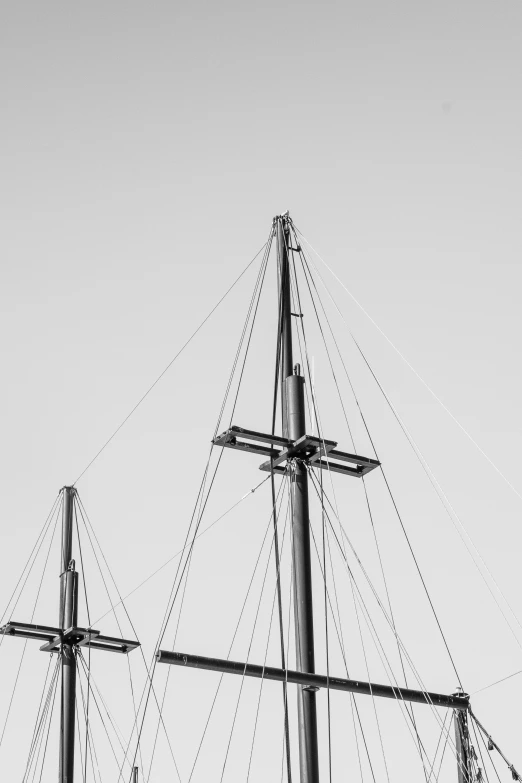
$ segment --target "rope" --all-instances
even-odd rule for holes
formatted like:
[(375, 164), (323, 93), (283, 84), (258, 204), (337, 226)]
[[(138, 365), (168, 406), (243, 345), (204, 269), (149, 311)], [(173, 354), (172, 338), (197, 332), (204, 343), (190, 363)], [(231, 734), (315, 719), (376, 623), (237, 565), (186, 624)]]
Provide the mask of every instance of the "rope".
[(518, 671), (513, 673), (484, 687), (475, 691), (471, 695), (473, 696), (488, 689), (497, 685), (522, 673), (522, 669)]
[[(338, 393), (348, 429), (353, 444), (353, 438), (350, 426), (347, 417), (346, 412), (339, 388), (326, 341), (315, 303), (310, 286), (307, 275), (306, 276), (304, 253), (302, 256), (302, 261), (304, 260), (303, 266), (310, 296), (313, 305), (317, 320), (330, 363), (330, 367), (335, 381)], [(425, 776), (426, 776), (424, 761), (422, 754), (421, 743), (415, 724), (414, 718), (408, 714), (414, 727), (416, 736), (417, 736), (419, 748), (419, 752), (423, 765)], [(319, 417), (312, 384), (312, 400), (319, 433), (320, 435), (320, 428)], [(306, 336), (303, 324), (301, 320), (301, 328), (303, 332), (303, 339), (305, 347), (306, 358), (309, 372), (310, 375), (309, 367), (308, 350), (306, 346)], [(299, 312), (302, 312), (298, 283), (294, 264), (294, 273), (296, 280), (295, 285), (297, 293)], [(382, 738), (379, 727), (379, 736), (381, 737), (381, 747), (383, 752), (383, 756), (387, 774), (388, 773), (384, 751), (382, 744)], [(379, 723), (376, 711), (375, 702), (374, 703), (374, 709), (378, 727)], [(340, 352), (334, 337), (335, 345), (339, 354)], [(352, 595), (353, 593), (353, 582), (351, 582), (352, 588)], [(323, 311), (324, 313), (324, 307), (320, 301)], [(407, 713), (408, 711), (406, 705), (404, 705)], [(358, 616), (357, 607), (355, 607), (357, 615)], [(327, 318), (327, 321), (331, 331), (330, 325)], [(332, 483), (332, 488), (335, 494), (334, 488)], [(321, 478), (321, 488), (322, 486), (322, 476)], [(322, 506), (324, 509), (324, 505), (322, 502)], [(399, 655), (400, 653), (400, 646), (399, 648)], [(345, 554), (345, 560), (346, 558), (346, 552)]]
[[(178, 566), (169, 598), (166, 611), (156, 646), (158, 647), (165, 632), (169, 618), (173, 608), (176, 597), (192, 551), (206, 505), (223, 453), (222, 448), (212, 477), (209, 489), (207, 493), (204, 505), (200, 508), (195, 529), (189, 548), (189, 553), (181, 572), (181, 579), (176, 590), (175, 588), (179, 572), (183, 562), (182, 560)], [(250, 304), (231, 374), (216, 426), (215, 435), (218, 428), (230, 388), (232, 379), (239, 357), (244, 337), (260, 284), (264, 276), (266, 253), (258, 275), (255, 289)], [(133, 764), (135, 763), (136, 755), (139, 745), (151, 692), (153, 692), (159, 710), (160, 709), (152, 683), (152, 680), (157, 662), (155, 656), (147, 668), (148, 690), (146, 685), (141, 697), (138, 709), (140, 709), (146, 692), (147, 693), (140, 728), (137, 732), (137, 741)], [(197, 509), (203, 494), (210, 463), (212, 452), (212, 447), (209, 451), (207, 462), (186, 537), (182, 552), (187, 548), (190, 534)], [(177, 771), (175, 759), (171, 749), (172, 757)], [(130, 747), (130, 739), (125, 758)], [(170, 746), (170, 741), (167, 734), (166, 735)], [(121, 767), (119, 778), (122, 772)], [(137, 731), (137, 722), (135, 725)]]
[[(40, 776), (39, 783), (41, 783), (42, 778), (43, 774), (45, 761), (47, 754), (47, 750), (49, 738), (50, 730), (52, 722), (52, 717), (54, 713), (54, 708), (56, 700), (58, 677), (56, 677), (50, 712), (45, 743), (44, 750), (42, 765)], [(58, 669), (58, 660), (57, 662), (57, 671)]]
[(420, 375), (380, 327), (359, 302), (342, 281), (313, 247), (300, 230), (296, 228), (300, 236), (308, 245), (315, 254), (363, 313), (390, 345), (397, 354), (434, 398), (476, 448), (479, 452), (494, 469), (521, 501), (522, 495), (514, 486), (500, 469), (480, 446), (466, 429)]
[[(458, 681), (460, 686), (462, 686), (458, 672), (443, 631), (426, 584), (412, 546), (390, 486), (381, 464), (381, 469), (383, 477), (407, 543), (433, 614), (436, 621)], [(385, 393), (374, 372), (356, 340), (350, 332), (352, 338), (383, 396), (389, 401)], [(357, 403), (376, 456), (378, 458), (373, 439), (370, 433), (363, 415), (360, 405)], [(352, 383), (349, 380), (353, 393), (355, 394)]]
[[(78, 497), (78, 503), (89, 541), (106, 591), (110, 602), (112, 601), (109, 590), (102, 571), (98, 557), (89, 532), (90, 529), (94, 538), (114, 586), (118, 596), (120, 595), (116, 582), (97, 538), (94, 528), (80, 499)], [(130, 668), (129, 660), (129, 671), (130, 685), (133, 703), (135, 720), (132, 728), (130, 742), (138, 721), (138, 710), (136, 710), (132, 677), (132, 672)], [(123, 600), (119, 600), (122, 606), (131, 627), (132, 631), (137, 639), (139, 638)], [(176, 760), (173, 751), (166, 729), (162, 721), (163, 727), (166, 734), (172, 758), (179, 777), (179, 773)], [(148, 674), (148, 669), (143, 650), (140, 645), (140, 651), (147, 674)], [(115, 617), (120, 634), (123, 636), (123, 632), (118, 618), (115, 612)], [(141, 763), (143, 769), (143, 764), (141, 750), (141, 746), (138, 739), (137, 748), (137, 752), (139, 749)], [(159, 706), (156, 694), (151, 682), (152, 691), (159, 710)], [(123, 763), (125, 763), (126, 755)]]
[[(89, 683), (94, 703), (98, 711), (99, 716), (113, 755), (117, 766), (119, 768), (119, 763), (113, 743), (106, 724), (93, 688)], [(105, 707), (110, 722), (116, 737), (123, 751), (123, 745), (119, 737), (112, 719), (109, 713)], [(87, 669), (86, 662), (80, 650), (78, 657), (80, 659), (83, 669), (84, 674), (87, 680)], [(95, 684), (96, 689), (101, 697), (101, 695)], [(94, 681), (91, 676), (91, 680), (94, 684)]]
[[(249, 779), (256, 735), (259, 714), (264, 681), (264, 671), (261, 680), (254, 727), (249, 763), (247, 778), (247, 783)], [(270, 615), (270, 621), (263, 663), (263, 667), (265, 667), (268, 654), (270, 640), (271, 636), (276, 599), (278, 597), (277, 582), (276, 578), (276, 588), (274, 591), (272, 602), (272, 607)], [(289, 518), (288, 512), (289, 508), (287, 503), (287, 512), (285, 518), (285, 524), (283, 530), (283, 535), (281, 547), (281, 555), (284, 547)], [(285, 732), (283, 744), (283, 753), (288, 758), (287, 734)], [(275, 535), (274, 537), (274, 546), (275, 544)], [(287, 685), (286, 679), (284, 684)], [(288, 765), (287, 767), (287, 775), (288, 773)], [(283, 643), (284, 645), (284, 636)]]
[(332, 748), (331, 725), (331, 697), (329, 684), (330, 668), (329, 628), (328, 625), (328, 602), (327, 579), (326, 552), (326, 529), (323, 496), (323, 477), (321, 472), (320, 478), (321, 500), (321, 522), (322, 544), (322, 564), (324, 591), (325, 638), (326, 656), (327, 697), (327, 719), (328, 741), (328, 759), (329, 783), (332, 783)]
[[(305, 253), (301, 249), (300, 254), (304, 276), (307, 283), (308, 290), (329, 363), (346, 424), (354, 451), (357, 452), (355, 441), (349, 421), (330, 353), (313, 294), (311, 284), (314, 289), (335, 347), (348, 380), (363, 422), (372, 443), (372, 440), (364, 416), (343, 358), (315, 282), (309, 268)], [(362, 481), (371, 525), (390, 614), (395, 629), (395, 621), (391, 600), (376, 531), (373, 519), (366, 482), (363, 475)], [(421, 741), (417, 729), (412, 705), (408, 705), (411, 713), (411, 719), (420, 747)], [(408, 685), (400, 645), (397, 644), (399, 657), (406, 685)], [(425, 777), (427, 782), (427, 775), (423, 757), (421, 753)], [(297, 235), (294, 230), (296, 242), (298, 244)], [(322, 473), (321, 475), (321, 493), (322, 491)]]
[[(443, 640), (451, 662), (459, 683), (463, 687), (446, 639), (432, 601), (410, 541), (400, 513), (383, 468), (381, 465), (381, 469), (384, 480), (406, 540), (420, 579)], [(343, 360), (343, 365), (362, 418), (376, 457), (378, 459), (377, 451), (356, 395), (354, 388)], [(385, 399), (389, 401), (362, 350), (351, 332), (349, 333), (352, 338), (366, 364)], [(330, 330), (339, 355), (340, 351), (330, 326)], [(324, 307), (316, 288), (316, 292), (324, 313)], [(385, 580), (386, 591), (388, 594), (387, 587)]]
[[(25, 655), (28, 640), (26, 639), (24, 643), (23, 649), (10, 698), (7, 712), (0, 738), (0, 747), (2, 745), (8, 721), (12, 707), (21, 670)], [(30, 619), (32, 624), (39, 599), (41, 591), (44, 576), (47, 566), (51, 549), (55, 534), (58, 517), (57, 517), (50, 540), (39, 583)], [(28, 576), (34, 565), (37, 556), (43, 543), (44, 538), (42, 538), (32, 565), (28, 572)], [(15, 604), (15, 609), (21, 595), (21, 591)], [(26, 577), (22, 591), (27, 581)], [(5, 635), (6, 634), (2, 634), (2, 642)]]
[[(48, 685), (50, 684), (50, 680), (48, 683), (50, 669), (52, 661), (52, 656), (49, 655), (49, 659), (43, 687), (39, 705), (37, 710), (33, 735), (30, 746), (29, 751), (28, 758), (30, 758), (35, 742), (37, 737), (38, 731), (39, 720), (41, 716), (42, 706), (44, 702), (44, 698), (48, 689)], [(26, 767), (26, 771), (24, 774), (24, 779), (27, 772), (27, 765)], [(55, 667), (56, 670), (56, 664)]]
[[(187, 566), (190, 562), (193, 547), (216, 476), (225, 447), (222, 447), (204, 500), (200, 502), (206, 482), (212, 451), (211, 447), (203, 477), (185, 542), (184, 549), (187, 544), (195, 515), (199, 504), (200, 508), (191, 541), (188, 554), (182, 569), (180, 580), (176, 589), (175, 588), (180, 568), (181, 562), (176, 573), (157, 643), (157, 648), (160, 645), (166, 630)], [(217, 433), (226, 404), (250, 318), (252, 313), (252, 321), (249, 335), (246, 346), (245, 354), (231, 413), (231, 420), (234, 413), (236, 406), (249, 348), (260, 299), (273, 233), (273, 228), (265, 245), (267, 249), (264, 255), (243, 329), (230, 376), (214, 433), (214, 438)], [(150, 685), (145, 704), (140, 730), (138, 737), (138, 742), (142, 732), (151, 690), (157, 660), (154, 656), (150, 669), (149, 679)]]
[[(150, 781), (157, 744), (162, 715), (165, 703), (168, 686), (172, 669), (169, 665), (167, 673), (166, 680), (163, 692), (158, 720), (155, 733), (148, 774), (147, 775), (147, 781)], [(181, 619), (181, 615), (184, 603), (187, 588), (190, 565), (184, 578), (184, 585), (181, 597), (180, 607), (173, 639), (170, 649), (173, 651), (175, 647), (180, 623)], [(194, 549), (189, 557), (192, 559)], [(144, 768), (142, 762), (142, 768)]]
[(142, 396), (110, 436), (75, 480), (73, 486), (77, 484), (78, 482), (97, 459), (151, 392), (168, 371), (172, 365), (191, 342), (217, 309), (265, 248), (267, 243), (260, 249), (241, 273), (218, 301), (176, 354)]
[[(231, 742), (236, 721), (241, 697), (243, 690), (245, 679), (245, 672), (249, 660), (261, 607), (262, 600), (267, 578), (270, 561), (271, 551), (275, 543), (275, 531), (274, 531), (268, 556), (258, 601), (248, 648), (246, 655), (244, 671), (242, 677), (233, 720), (221, 775), (220, 783), (222, 783), (229, 754)], [(284, 534), (286, 530), (286, 523), (283, 535), (283, 543), (284, 541)], [(278, 591), (276, 587), (275, 593)]]
[(94, 780), (96, 780), (96, 772), (94, 762), (96, 759), (96, 764), (98, 771), (98, 778), (101, 782), (101, 776), (99, 770), (99, 766), (93, 737), (91, 724), (88, 716), (81, 677), (77, 677), (79, 683), (85, 722), (86, 722), (86, 736), (89, 741), (86, 745), (86, 756), (87, 754), (87, 748), (89, 753), (91, 761), (91, 767)]
[[(74, 503), (74, 514), (76, 529), (78, 546), (80, 555), (80, 561), (86, 606), (86, 610), (88, 623), (88, 628), (92, 627), (90, 618), (90, 614), (86, 581), (86, 574), (84, 565), (78, 521), (77, 507), (78, 503)], [(89, 719), (90, 695), (91, 650), (89, 645), (88, 650), (88, 671), (87, 694), (87, 702), (85, 714), (86, 733), (85, 738), (85, 760), (83, 765), (84, 782), (87, 778), (87, 759)], [(80, 497), (76, 491), (76, 498), (78, 502)]]
[(469, 713), (472, 719), (481, 732), (488, 741), (499, 754), (508, 767), (512, 774), (513, 780), (522, 780), (522, 779), (514, 767), (508, 760), (497, 744), (481, 723), (470, 709)]
[[(351, 569), (348, 563), (346, 554), (334, 529), (328, 513), (325, 509), (327, 519), (346, 566), (350, 580), (355, 588), (358, 597), (357, 599), (362, 609), (366, 624), (385, 670), (391, 686), (400, 693), (401, 689), (396, 678), (366, 605)], [(395, 637), (399, 642), (406, 658), (421, 689), (427, 694), (426, 688), (404, 645), (393, 626), (384, 606), (364, 567), (329, 500), (325, 492), (326, 498), (336, 517), (343, 537), (345, 537), (379, 606)], [(427, 703), (440, 726), (443, 725), (431, 701), (427, 697)], [(311, 468), (309, 470), (316, 493), (318, 495), (317, 483)], [(398, 699), (399, 707), (405, 708), (404, 703)], [(406, 714), (411, 722), (411, 716), (406, 709)]]
[[(488, 777), (480, 743), (480, 739), (486, 750), (487, 750), (484, 740), (481, 734), (477, 730), (475, 725), (473, 721), (471, 721), (471, 728), (472, 728), (482, 765), (482, 769), (485, 775), (486, 779), (486, 783), (488, 783)], [(498, 781), (501, 783), (500, 778), (493, 759), (488, 755), (488, 757), (496, 775)]]
[[(337, 623), (333, 610), (333, 608), (328, 589), (326, 590), (328, 601), (340, 647), (347, 678), (350, 678), (347, 662), (343, 631), (342, 630), (341, 615), (337, 587), (333, 565), (330, 538), (326, 527), (326, 541), (328, 549), (329, 560), (336, 608), (337, 612)], [(351, 714), (359, 766), (361, 781), (363, 780), (362, 762), (355, 720), (355, 713), (357, 715), (359, 726), (367, 754), (372, 776), (375, 779), (366, 741), (359, 712), (354, 694), (350, 693), (350, 698)], [(322, 508), (322, 513), (324, 516), (324, 508)]]
[[(183, 554), (189, 545), (187, 545), (173, 555), (158, 568), (148, 576), (139, 584), (117, 602), (113, 604), (107, 612), (96, 619), (89, 627), (91, 627), (97, 624), (108, 615), (110, 614), (120, 605), (143, 586), (176, 558)], [(270, 479), (269, 475), (253, 488), (249, 490), (235, 503), (206, 528), (205, 528), (194, 538), (198, 539), (212, 528), (247, 498), (253, 494), (264, 484)]]
[[(11, 611), (11, 615), (15, 611), (16, 607), (27, 582), (28, 578), (33, 567), (47, 533), (50, 527), (53, 518), (61, 499), (61, 493), (59, 493), (55, 500), (51, 509), (40, 532), (28, 558), (20, 576), (11, 595), (4, 611), (0, 619), (0, 623), (5, 619), (18, 588), (24, 577), (25, 572), (29, 568), (17, 599)], [(0, 645), (3, 643), (4, 633), (0, 641)]]
[[(335, 372), (332, 365), (331, 360), (325, 338), (324, 337), (324, 333), (321, 326), (320, 321), (318, 317), (317, 309), (315, 306), (314, 298), (310, 289), (309, 284), (308, 286), (311, 299), (314, 306), (322, 337), (329, 357), (331, 369), (335, 380), (336, 380), (335, 376)], [(418, 748), (421, 759), (423, 764), (425, 776), (426, 776), (425, 767), (423, 758), (422, 754), (423, 750), (425, 754), (425, 752), (417, 732), (415, 725), (414, 718), (412, 718), (406, 707), (406, 712), (413, 724), (417, 738), (419, 747)], [(310, 375), (309, 363), (308, 350), (306, 346), (306, 335), (304, 330), (304, 326), (301, 319), (301, 329), (303, 333), (303, 342), (304, 340), (306, 359), (309, 373)], [(312, 387), (312, 400), (314, 408), (316, 421), (318, 426), (319, 432), (320, 430), (319, 417), (315, 400), (313, 392), (313, 384)], [(297, 298), (299, 307), (299, 312), (302, 312), (302, 308), (301, 306), (298, 286), (297, 277), (295, 286), (297, 294)], [(347, 421), (348, 429), (351, 435), (350, 427), (346, 416), (346, 412), (343, 405), (341, 400), (342, 407), (345, 414), (345, 420)], [(394, 628), (392, 623), (392, 630), (394, 630), (395, 637), (397, 638), (397, 634)], [(370, 582), (370, 585), (375, 593), (375, 590)], [(332, 483), (332, 488), (335, 495), (335, 491)], [(338, 351), (339, 352), (338, 348), (337, 343), (335, 343)], [(295, 273), (295, 264), (294, 266), (294, 275)], [(339, 394), (339, 389), (337, 383), (338, 392)], [(365, 578), (368, 579), (367, 573)], [(352, 591), (353, 589), (353, 581), (352, 583)], [(362, 416), (362, 409), (361, 411), (360, 411)], [(359, 560), (359, 564), (362, 566)], [(360, 409), (360, 404), (358, 408)], [(389, 619), (387, 617), (388, 621), (389, 623)], [(381, 604), (381, 608), (383, 608), (382, 606)], [(343, 364), (344, 367), (344, 361)], [(305, 275), (306, 277), (306, 272)], [(307, 282), (308, 284), (308, 279)], [(322, 307), (322, 302), (321, 305)], [(324, 306), (323, 309), (324, 311)], [(334, 340), (335, 342), (335, 337)], [(352, 440), (353, 442), (353, 437)], [(337, 516), (338, 518), (338, 513)], [(364, 601), (363, 604), (364, 606)]]
[[(227, 659), (230, 657), (233, 647), (247, 603), (261, 557), (270, 526), (272, 511), (265, 531), (251, 577), (240, 612), (227, 654)], [(189, 783), (192, 779), (195, 769), (207, 731), (224, 677), (224, 673), (222, 673), (219, 679), (203, 731), (192, 767), (188, 782)], [(281, 504), (283, 499), (282, 494), (283, 484), (281, 484), (278, 497), (281, 496)]]
[[(94, 546), (89, 531), (86, 521), (87, 520), (108, 571), (119, 597), (119, 591), (113, 575), (95, 533), (94, 529), (81, 500), (77, 494), (78, 505), (82, 519), (104, 587), (110, 602), (112, 604), (110, 593)], [(137, 714), (134, 696), (134, 691), (130, 661), (128, 654), (126, 658), (129, 673), (130, 687), (135, 719), (137, 720)], [(85, 575), (77, 518), (76, 521), (77, 532), (84, 583), (85, 596), (87, 602), (87, 592), (85, 582)], [(88, 680), (91, 675), (91, 651), (89, 646), (88, 651)], [(114, 613), (120, 636), (124, 635), (118, 616)], [(133, 631), (137, 637), (137, 635), (124, 604), (123, 608), (126, 613)], [(87, 692), (87, 713), (89, 709), (89, 686)], [(93, 627), (90, 621), (90, 614), (87, 606), (89, 627)], [(140, 749), (140, 760), (141, 758), (141, 747)]]
[[(303, 347), (301, 347), (301, 340), (299, 336), (299, 325), (302, 333), (302, 341), (304, 348), (304, 354), (309, 378), (311, 378), (310, 366), (310, 362), (305, 329), (303, 321), (305, 319), (300, 319), (297, 332), (299, 340), (299, 344), (301, 349), (301, 353), (303, 353)], [(319, 437), (323, 440), (323, 448), (325, 445), (321, 433), (322, 429), (316, 400), (315, 396), (315, 392), (313, 384), (310, 384), (311, 388), (311, 405), (313, 409), (313, 416), (316, 422)], [(295, 261), (293, 267), (294, 275), (293, 288), (295, 288), (295, 296), (299, 312), (303, 312), (299, 288), (299, 284), (295, 267)], [(367, 744), (360, 718), (359, 711), (354, 698), (354, 703), (357, 715), (367, 754), (369, 766), (374, 780), (375, 778)], [(320, 565), (320, 557), (314, 537), (314, 544)], [(353, 439), (349, 423), (348, 425), (348, 430), (353, 443)], [(331, 364), (331, 366), (334, 379), (337, 385), (337, 380)], [(310, 410), (310, 402), (309, 405), (309, 412), (310, 418), (312, 418), (312, 414)], [(315, 310), (315, 303), (312, 296), (311, 298)], [(331, 757), (330, 759), (330, 773), (331, 771)], [(322, 334), (322, 328), (319, 321), (320, 328)], [(386, 761), (384, 758), (385, 768), (386, 766)], [(321, 505), (324, 511), (324, 504)], [(313, 538), (313, 530), (311, 530), (312, 536)], [(353, 706), (352, 708), (352, 718), (353, 716)], [(344, 413), (344, 405), (342, 405)], [(323, 336), (323, 342), (324, 340), (324, 334)], [(307, 393), (307, 399), (308, 397), (308, 391)], [(356, 742), (357, 740), (357, 734), (356, 736)]]
[[(350, 674), (347, 662), (346, 650), (343, 635), (337, 587), (334, 573), (330, 543), (328, 531), (326, 529), (326, 541), (328, 548), (331, 574), (337, 613), (337, 620), (336, 620), (328, 588), (326, 586), (326, 593), (339, 644), (347, 678), (350, 679)], [(376, 783), (376, 780), (366, 739), (357, 703), (354, 694), (350, 692), (350, 700), (353, 726), (361, 778), (363, 780), (362, 764), (357, 733), (357, 728), (355, 722), (355, 714), (357, 718), (366, 753), (369, 766), (374, 783)], [(312, 538), (314, 546), (319, 562), (319, 567), (324, 576), (315, 539), (312, 532)]]
[(40, 704), (38, 709), (27, 761), (22, 782), (26, 781), (35, 756), (36, 750), (41, 740), (50, 701), (56, 681), (58, 673), (59, 659), (56, 660), (54, 669), (49, 681), (48, 677), (52, 659), (49, 655), (49, 661), (41, 697)]
[[(498, 601), (467, 543), (467, 538), (499, 594), (502, 598), (519, 627), (522, 628), (522, 624), (518, 618), (497, 582), (493, 576), (485, 561), (441, 487), (429, 465), (386, 394), (381, 384), (381, 391), (421, 465), (465, 547), (494, 601), (515, 638), (518, 645), (522, 647), (522, 645)], [(316, 273), (337, 311), (347, 326), (350, 335), (358, 349), (362, 353), (350, 329), (344, 316), (325, 283), (317, 268), (312, 264)], [(359, 404), (356, 398), (366, 429), (371, 441), (371, 437)], [(348, 374), (347, 376), (355, 397), (355, 392)]]
[[(381, 731), (376, 706), (375, 698), (370, 688), (370, 692), (379, 739), (387, 780), (389, 781), (389, 776), (388, 769)], [(353, 580), (351, 580), (352, 594), (360, 638), (368, 679), (368, 681), (371, 681), (362, 630), (353, 587)], [(316, 555), (323, 578), (323, 582), (326, 582), (326, 575), (322, 568), (319, 550), (311, 524), (310, 529)], [(331, 754), (330, 756), (330, 774), (331, 776)], [(324, 504), (323, 511), (324, 513)], [(328, 694), (329, 696), (329, 687)]]

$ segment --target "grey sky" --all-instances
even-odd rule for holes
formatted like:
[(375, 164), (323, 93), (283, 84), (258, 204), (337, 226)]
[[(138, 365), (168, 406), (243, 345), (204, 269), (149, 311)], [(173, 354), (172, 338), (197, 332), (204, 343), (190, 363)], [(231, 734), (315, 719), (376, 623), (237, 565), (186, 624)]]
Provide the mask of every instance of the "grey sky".
[[(5, 3), (0, 19), (1, 223), (0, 341), (2, 356), (0, 469), (5, 483), (0, 499), (3, 559), (0, 596), (9, 594), (58, 488), (74, 479), (267, 237), (272, 215), (289, 208), (300, 229), (521, 493), (519, 469), (522, 379), (518, 359), (520, 348), (522, 104), (520, 93), (522, 8), (515, 2), (223, 3)], [(181, 545), (253, 279), (251, 274), (78, 485), (123, 593), (131, 589)], [(520, 502), (482, 460), (338, 286), (335, 294), (368, 355), (519, 616)], [(477, 688), (522, 666), (520, 650), (496, 618), (469, 564), (473, 651), (468, 677)], [(522, 677), (476, 701), (513, 756), (518, 749), (519, 719), (508, 703), (522, 695)], [(444, 572), (449, 582), (438, 598), (462, 663), (467, 657), (448, 568), (466, 555), (448, 525), (438, 553), (448, 557)], [(130, 607), (153, 639), (165, 604), (171, 571)], [(250, 463), (239, 468), (233, 489), (217, 489), (216, 516), (263, 477)], [(397, 489), (417, 531), (422, 496), (396, 471)], [(393, 461), (396, 436), (376, 406), (374, 426), (384, 425), (383, 451)], [(434, 542), (419, 533), (417, 544), (435, 584), (439, 580), (429, 555)], [(251, 372), (249, 392), (256, 414), (266, 402)], [(263, 348), (259, 347), (259, 373), (270, 372)], [(423, 673), (434, 671), (439, 660), (428, 655)]]

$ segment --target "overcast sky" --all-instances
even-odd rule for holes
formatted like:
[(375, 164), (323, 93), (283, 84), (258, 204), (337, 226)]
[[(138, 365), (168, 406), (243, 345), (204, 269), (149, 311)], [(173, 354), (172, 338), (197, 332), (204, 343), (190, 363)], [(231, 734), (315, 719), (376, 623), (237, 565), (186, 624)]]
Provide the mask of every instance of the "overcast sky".
[[(60, 486), (72, 483), (267, 238), (273, 215), (289, 209), (300, 230), (521, 494), (520, 469), (522, 375), (520, 371), (521, 209), (522, 181), (521, 8), (518, 2), (240, 2), (58, 3), (5, 3), (0, 17), (1, 169), (0, 403), (2, 414), (0, 525), (3, 552), (0, 591), (6, 602)], [(128, 592), (181, 546), (255, 276), (252, 270), (77, 485), (123, 593)], [(519, 579), (521, 501), (450, 419), (343, 290), (330, 278), (337, 301), (514, 609), (522, 616)], [(469, 650), (470, 691), (522, 668), (522, 651), (500, 620), (458, 538), (448, 525), (439, 543), (445, 587), (438, 597), (464, 670)], [(516, 763), (521, 722), (512, 705), (522, 694), (522, 675), (476, 699), (477, 711)], [(271, 344), (260, 342), (241, 409), (241, 425), (270, 413)], [(173, 571), (131, 606), (152, 652)], [(238, 466), (227, 453), (231, 488), (217, 487), (216, 516), (259, 481), (257, 463)], [(418, 531), (421, 490), (407, 487), (407, 468), (396, 471), (397, 489)], [(439, 579), (429, 554), (434, 543), (420, 531), (417, 546), (435, 586)], [(0, 651), (8, 663), (1, 688), (11, 688), (20, 648)], [(50, 565), (50, 600), (39, 622), (55, 623), (54, 572)], [(315, 368), (317, 387), (327, 401), (325, 362), (317, 353)], [(386, 424), (382, 450), (393, 463), (395, 436)], [(204, 607), (208, 587), (201, 578), (193, 599)], [(471, 569), (453, 586), (451, 563)], [(439, 660), (428, 655), (422, 669), (428, 680)], [(217, 534), (202, 562), (208, 567), (219, 541)], [(385, 416), (375, 407), (375, 427)], [(472, 624), (469, 639), (458, 628)]]

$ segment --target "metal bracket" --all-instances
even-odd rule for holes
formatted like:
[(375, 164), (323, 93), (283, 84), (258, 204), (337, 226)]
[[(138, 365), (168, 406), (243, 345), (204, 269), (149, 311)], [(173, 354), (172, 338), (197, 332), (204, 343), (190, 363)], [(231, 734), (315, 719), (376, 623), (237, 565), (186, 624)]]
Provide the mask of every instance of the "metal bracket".
[[(309, 435), (305, 435), (294, 441), (279, 436), (248, 430), (234, 425), (213, 440), (214, 445), (236, 449), (266, 456), (271, 458), (260, 465), (260, 470), (282, 474), (286, 474), (286, 468), (281, 465), (295, 458), (302, 460), (312, 467), (359, 478), (380, 465), (378, 460), (364, 457), (336, 450), (337, 442)], [(270, 444), (266, 446), (258, 445), (261, 443)], [(283, 448), (274, 448), (278, 446)]]
[(59, 651), (62, 644), (68, 644), (79, 647), (88, 647), (105, 651), (127, 654), (141, 645), (138, 641), (122, 639), (101, 635), (100, 631), (90, 628), (71, 627), (65, 630), (55, 627), (44, 626), (35, 624), (21, 623), (11, 621), (0, 629), (0, 634), (38, 640), (46, 642), (40, 647), (41, 651), (53, 653)]

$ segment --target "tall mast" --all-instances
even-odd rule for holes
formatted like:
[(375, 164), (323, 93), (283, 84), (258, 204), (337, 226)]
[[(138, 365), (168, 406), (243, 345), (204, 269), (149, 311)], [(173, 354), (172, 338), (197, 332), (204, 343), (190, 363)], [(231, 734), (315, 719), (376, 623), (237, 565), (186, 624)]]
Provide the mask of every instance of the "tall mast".
[[(311, 558), (308, 485), (308, 472), (325, 470), (358, 479), (380, 466), (379, 460), (338, 450), (336, 441), (306, 434), (304, 387), (305, 380), (298, 364), (293, 364), (291, 289), (290, 260), (292, 222), (287, 213), (274, 218), (273, 225), (277, 242), (279, 286), (278, 355), (278, 372), (281, 388), (283, 435), (256, 431), (232, 424), (212, 441), (216, 447), (233, 449), (263, 457), (265, 461), (259, 466), (260, 470), (289, 478), (292, 539), (292, 572), (294, 595), (296, 670), (287, 669), (284, 653), (282, 657), (282, 669), (252, 663), (211, 658), (174, 651), (158, 650), (155, 657), (160, 663), (239, 675), (297, 685), (300, 770), (300, 783), (319, 783), (316, 692), (320, 687), (423, 704), (441, 706), (464, 712), (469, 709), (469, 696), (463, 693), (449, 695), (339, 678), (315, 673)], [(458, 783), (470, 783), (469, 752)], [(461, 728), (467, 721), (456, 717), (458, 730), (457, 743), (468, 736)], [(463, 750), (469, 751), (469, 742)]]
[[(74, 771), (76, 675), (77, 661), (73, 642), (64, 638), (60, 651), (62, 675), (60, 736), (60, 768), (59, 777), (60, 783), (73, 783)], [(78, 576), (72, 556), (73, 522), (75, 491), (74, 487), (64, 487), (63, 494), (62, 541), (60, 583), (60, 603), (59, 626), (62, 632), (77, 626), (78, 602)]]
[[(295, 458), (289, 461), (289, 471), (291, 488), (292, 534), (292, 566), (293, 570), (296, 664), (298, 672), (315, 673), (310, 536), (308, 486), (308, 474), (303, 460)], [(306, 434), (304, 395), (304, 379), (301, 375), (299, 365), (293, 366), (291, 311), (291, 293), (288, 251), (290, 244), (290, 232), (287, 214), (277, 218), (277, 240), (280, 287), (281, 378), (282, 390), (283, 435), (293, 441)], [(300, 783), (319, 783), (316, 698), (315, 688), (301, 684), (298, 688), (298, 707), (300, 771)]]
[(11, 620), (0, 629), (0, 635), (26, 638), (45, 642), (39, 650), (49, 653), (57, 653), (60, 659), (62, 676), (61, 681), (60, 738), (59, 751), (59, 783), (73, 783), (74, 772), (76, 694), (77, 655), (81, 646), (97, 650), (127, 654), (140, 645), (138, 641), (105, 636), (91, 627), (87, 628), (77, 627), (78, 615), (78, 576), (72, 554), (74, 510), (77, 494), (74, 487), (64, 487), (61, 492), (63, 498), (62, 513), (62, 530), (60, 567), (60, 588), (59, 619), (57, 627), (28, 623), (21, 623)]

